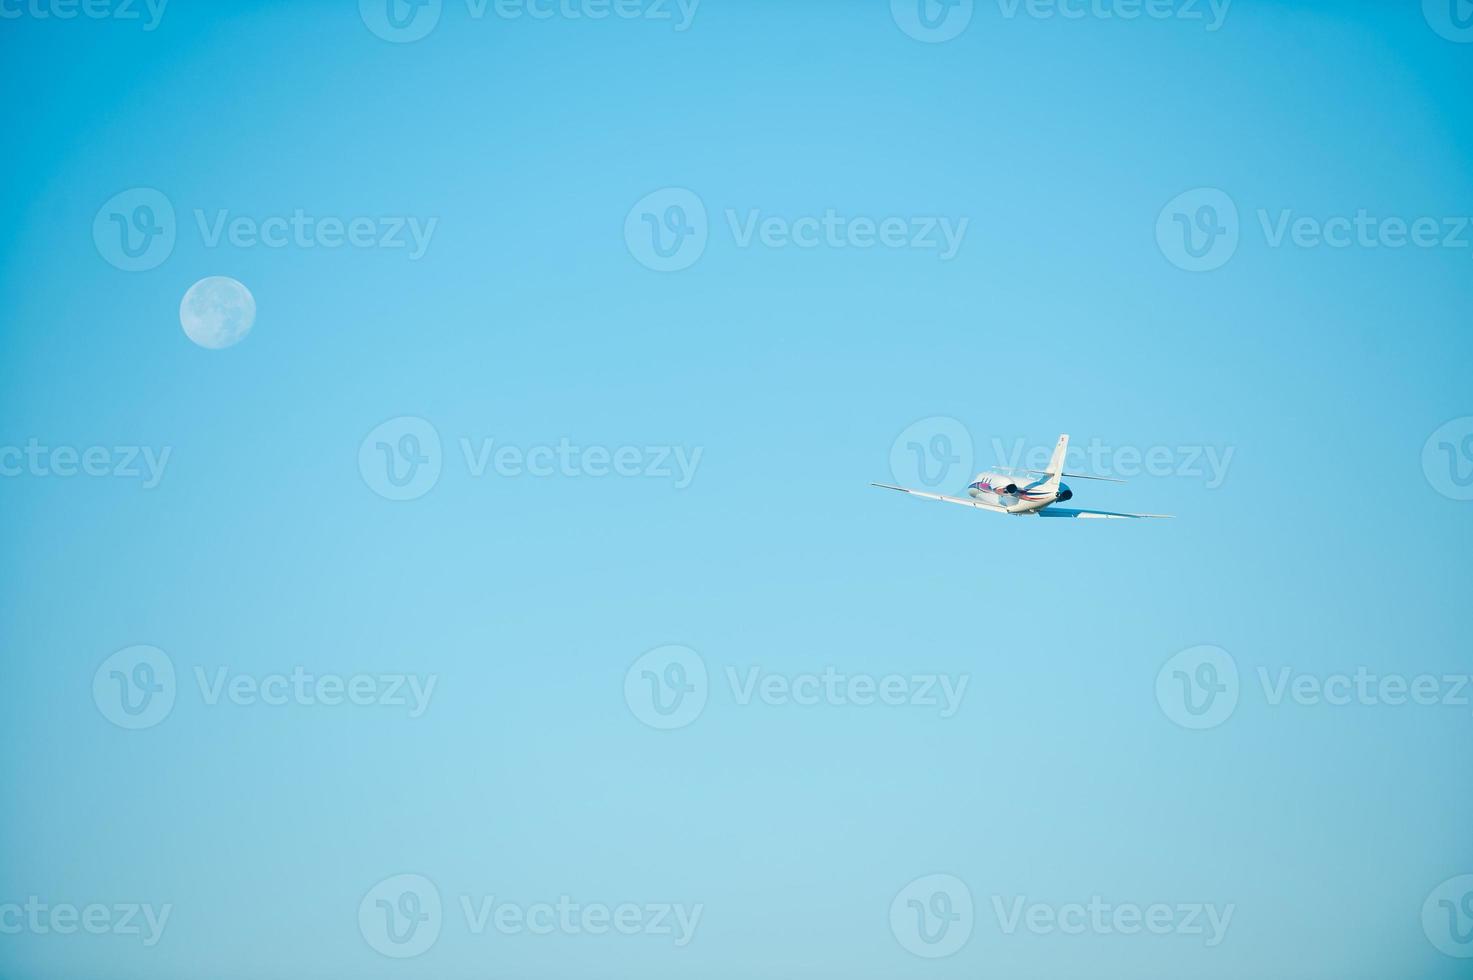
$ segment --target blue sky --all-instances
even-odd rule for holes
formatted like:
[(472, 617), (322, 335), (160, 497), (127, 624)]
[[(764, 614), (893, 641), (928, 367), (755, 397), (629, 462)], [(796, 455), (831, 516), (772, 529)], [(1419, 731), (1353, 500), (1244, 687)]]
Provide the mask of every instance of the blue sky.
[[(442, 4), (418, 10), (418, 40), (396, 36), (373, 2), (102, 4), (70, 20), (60, 0), (11, 0), (0, 23), (7, 145), (0, 235), (0, 508), (6, 861), (0, 862), (0, 972), (15, 977), (748, 977), (1456, 977), (1473, 951), (1473, 795), (1464, 755), (1473, 727), (1465, 614), (1473, 520), (1469, 310), (1473, 303), (1473, 47), (1467, 3), (1164, 2), (1132, 20), (1123, 0), (1082, 5), (823, 3)], [(906, 479), (909, 442), (946, 450), (927, 467), (953, 493), (1002, 449), (1050, 447), (1061, 431), (1094, 455), (1073, 460), (1128, 484), (1074, 482), (1077, 506), (1177, 514), (1172, 522), (1031, 521), (967, 512), (869, 488)], [(237, 279), (255, 301), (254, 328), (233, 347), (202, 348), (180, 328), (184, 291), (209, 275)], [(108, 235), (136, 220), (165, 231), (130, 261)], [(631, 935), (598, 926), (624, 906)]]

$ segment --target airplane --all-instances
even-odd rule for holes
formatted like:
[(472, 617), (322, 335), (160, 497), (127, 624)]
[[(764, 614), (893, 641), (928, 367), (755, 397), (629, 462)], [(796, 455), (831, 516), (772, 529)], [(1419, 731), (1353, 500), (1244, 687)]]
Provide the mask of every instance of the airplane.
[(1122, 519), (1169, 518), (1173, 515), (1114, 512), (1056, 507), (1057, 503), (1072, 500), (1073, 492), (1060, 478), (1097, 480), (1120, 483), (1125, 482), (1111, 478), (1068, 473), (1063, 471), (1069, 436), (1063, 433), (1059, 438), (1046, 470), (1024, 470), (1020, 472), (1043, 477), (1035, 480), (1020, 482), (1015, 475), (999, 472), (983, 472), (967, 487), (968, 499), (879, 483), (871, 484), (876, 487), (895, 490), (924, 498), (947, 502), (989, 511), (1021, 516), (1092, 519)]

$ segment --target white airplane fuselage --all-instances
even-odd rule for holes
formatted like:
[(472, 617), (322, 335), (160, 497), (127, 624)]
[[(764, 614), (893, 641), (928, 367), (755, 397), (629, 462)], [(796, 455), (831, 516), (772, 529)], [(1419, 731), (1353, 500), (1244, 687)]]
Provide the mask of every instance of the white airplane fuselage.
[(1014, 514), (1038, 511), (1051, 504), (1071, 499), (1074, 495), (1067, 485), (1059, 482), (1055, 489), (1049, 487), (1047, 478), (1021, 478), (1015, 475), (996, 472), (984, 472), (977, 475), (968, 488), (968, 495), (974, 499), (999, 506)]
[[(888, 484), (873, 484), (878, 487), (899, 491), (920, 497), (961, 505), (984, 511), (1054, 518), (1094, 518), (1117, 519), (1158, 518), (1170, 515), (1119, 512), (1061, 507), (1049, 509), (1053, 504), (1072, 499), (1073, 493), (1062, 480), (1069, 436), (1063, 433), (1059, 438), (1048, 465), (1044, 471), (1025, 470), (1018, 474), (994, 471), (979, 473), (967, 488), (968, 497), (958, 497)], [(1071, 477), (1093, 480), (1112, 480), (1108, 477), (1072, 473)]]

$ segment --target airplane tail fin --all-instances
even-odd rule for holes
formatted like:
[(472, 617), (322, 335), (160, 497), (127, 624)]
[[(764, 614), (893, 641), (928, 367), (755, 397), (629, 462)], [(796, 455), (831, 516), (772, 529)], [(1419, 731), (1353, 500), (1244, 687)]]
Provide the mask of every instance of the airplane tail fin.
[(1069, 438), (1068, 434), (1061, 434), (1045, 471), (1046, 479), (1040, 489), (1050, 492), (1057, 490), (1063, 473)]

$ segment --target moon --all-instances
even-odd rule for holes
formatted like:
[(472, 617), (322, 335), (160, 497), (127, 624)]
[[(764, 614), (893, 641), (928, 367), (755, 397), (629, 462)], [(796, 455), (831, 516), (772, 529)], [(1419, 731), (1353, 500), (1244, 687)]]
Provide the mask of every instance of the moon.
[(253, 326), (256, 312), (255, 300), (249, 290), (237, 280), (224, 276), (208, 276), (194, 283), (185, 293), (180, 305), (180, 321), (184, 332), (195, 344), (208, 349), (221, 349), (229, 347), (244, 339)]

